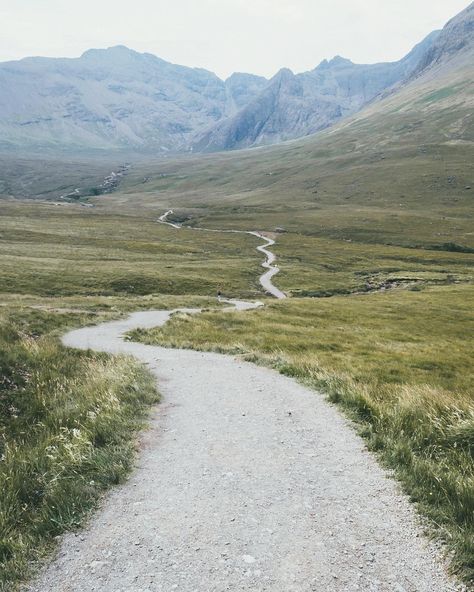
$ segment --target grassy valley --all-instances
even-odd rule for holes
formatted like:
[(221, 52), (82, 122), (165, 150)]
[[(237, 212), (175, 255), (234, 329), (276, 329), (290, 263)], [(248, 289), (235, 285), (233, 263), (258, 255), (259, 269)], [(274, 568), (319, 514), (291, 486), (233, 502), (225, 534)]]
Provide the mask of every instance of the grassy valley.
[[(470, 248), (474, 247), (473, 218), (474, 181), (471, 166), (474, 143), (474, 123), (472, 115), (474, 88), (468, 71), (460, 70), (433, 81), (420, 81), (364, 111), (356, 117), (316, 136), (270, 148), (195, 157), (134, 166), (118, 195), (106, 198), (122, 205), (125, 210), (133, 204), (152, 214), (171, 206), (181, 218), (190, 217), (190, 224), (219, 228), (264, 228), (269, 231), (279, 226), (296, 233), (339, 240), (352, 240), (365, 243), (431, 248), (453, 243)], [(444, 88), (454, 88), (457, 92), (435, 95), (433, 89), (439, 85)]]
[(178, 233), (144, 216), (124, 216), (117, 212), (101, 212), (75, 204), (54, 205), (32, 201), (6, 200), (0, 204), (1, 286), (0, 315), (0, 488), (3, 492), (0, 513), (0, 590), (11, 590), (52, 547), (56, 536), (80, 525), (106, 489), (122, 480), (132, 468), (138, 428), (142, 428), (148, 409), (159, 400), (154, 383), (146, 369), (132, 359), (70, 350), (60, 345), (59, 336), (68, 328), (116, 318), (131, 310), (173, 308), (179, 306), (209, 306), (218, 289), (251, 298), (258, 295), (259, 260), (254, 251), (257, 238), (233, 234), (223, 245), (215, 235), (185, 231)]
[(218, 289), (228, 297), (260, 298), (258, 239), (247, 235), (178, 230), (156, 223), (158, 216), (172, 207), (175, 219), (190, 226), (267, 231), (276, 237), (275, 251), (281, 271), (274, 282), (291, 297), (281, 302), (266, 300), (266, 308), (240, 314), (222, 314), (216, 309), (196, 318), (178, 314), (164, 329), (134, 333), (134, 338), (147, 342), (229, 352), (271, 366), (322, 391), (353, 418), (369, 444), (392, 469), (453, 553), (453, 569), (472, 584), (474, 573), (474, 462), (474, 409), (472, 371), (474, 227), (473, 222), (474, 88), (469, 71), (458, 69), (432, 79), (425, 78), (320, 135), (274, 147), (240, 152), (135, 163), (114, 193), (56, 205), (58, 194), (76, 187), (96, 187), (111, 166), (100, 162), (71, 171), (71, 164), (3, 164), (0, 209), (0, 281), (1, 447), (0, 484), (6, 500), (0, 513), (0, 587), (11, 590), (60, 532), (78, 525), (105, 487), (121, 480), (132, 464), (135, 434), (149, 407), (158, 399), (146, 370), (128, 358), (111, 358), (89, 352), (68, 351), (60, 345), (59, 336), (68, 327), (98, 322), (135, 310), (195, 305), (209, 308)]
[(355, 420), (368, 444), (396, 474), (453, 554), (453, 568), (472, 584), (474, 573), (474, 489), (473, 454), (474, 404), (471, 373), (474, 292), (472, 283), (474, 257), (472, 160), (474, 143), (472, 108), (474, 90), (464, 71), (452, 72), (435, 92), (432, 81), (418, 82), (354, 119), (316, 137), (270, 149), (189, 159), (156, 165), (158, 173), (136, 193), (133, 174), (119, 197), (126, 211), (131, 200), (152, 213), (155, 208), (174, 207), (177, 221), (220, 228), (256, 228), (274, 232), (280, 273), (275, 282), (293, 298), (244, 315), (210, 312), (198, 317), (177, 314), (169, 325), (159, 330), (136, 331), (132, 337), (150, 343), (226, 352), (272, 366), (323, 391)]

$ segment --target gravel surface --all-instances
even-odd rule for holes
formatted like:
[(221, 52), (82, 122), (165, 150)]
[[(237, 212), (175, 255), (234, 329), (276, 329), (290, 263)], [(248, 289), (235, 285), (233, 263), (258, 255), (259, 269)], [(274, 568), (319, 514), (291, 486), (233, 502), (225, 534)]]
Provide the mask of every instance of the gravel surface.
[(272, 278), (280, 272), (279, 266), (274, 265), (276, 258), (274, 253), (268, 250), (268, 247), (275, 245), (276, 241), (255, 231), (231, 230), (225, 230), (211, 229), (199, 227), (188, 227), (173, 223), (167, 221), (168, 217), (175, 212), (169, 210), (158, 218), (157, 222), (164, 224), (176, 229), (186, 229), (190, 230), (217, 233), (247, 234), (257, 237), (265, 242), (255, 249), (265, 255), (265, 259), (261, 266), (268, 270), (260, 276), (259, 281), (265, 292), (273, 296), (278, 299), (286, 299), (286, 294), (276, 287), (272, 282)]
[[(387, 477), (346, 420), (320, 395), (275, 372), (224, 355), (167, 349), (122, 341), (119, 335), (133, 328), (159, 326), (167, 321), (170, 312), (137, 312), (125, 320), (73, 331), (64, 338), (65, 345), (104, 351), (129, 353), (144, 361), (155, 374), (164, 399), (153, 416), (150, 428), (143, 436), (136, 470), (126, 484), (115, 489), (106, 499), (85, 531), (64, 537), (57, 557), (28, 590), (42, 592), (100, 591), (105, 592), (222, 592), (226, 591), (319, 592), (444, 592), (460, 590), (447, 576), (437, 551), (424, 536), (413, 509), (394, 481)], [(245, 303), (236, 303), (239, 309), (251, 307)]]

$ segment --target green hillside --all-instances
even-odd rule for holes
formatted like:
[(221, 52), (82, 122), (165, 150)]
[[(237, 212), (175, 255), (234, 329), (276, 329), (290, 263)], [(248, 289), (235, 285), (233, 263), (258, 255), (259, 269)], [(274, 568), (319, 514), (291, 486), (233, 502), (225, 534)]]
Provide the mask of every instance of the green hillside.
[(349, 121), (316, 136), (270, 148), (187, 158), (136, 165), (127, 179), (121, 193), (105, 201), (142, 207), (154, 214), (169, 206), (178, 213), (192, 216), (191, 224), (201, 224), (213, 227), (263, 228), (269, 230), (281, 225), (290, 231), (324, 237), (409, 246), (453, 243), (474, 247), (472, 223), (474, 192), (472, 163), (474, 154), (474, 83), (468, 69), (444, 73), (440, 78), (416, 81), (402, 91), (373, 106)]
[[(443, 65), (349, 120), (316, 136), (269, 148), (134, 163), (115, 193), (53, 205), (63, 191), (78, 187), (95, 188), (110, 171), (110, 163), (83, 161), (79, 164), (9, 158), (0, 163), (0, 362), (13, 371), (0, 385), (1, 401), (6, 401), (0, 435), (10, 454), (0, 473), (0, 484), (13, 483), (8, 508), (0, 517), (5, 536), (0, 542), (0, 589), (10, 589), (57, 534), (78, 524), (103, 489), (121, 479), (131, 465), (133, 432), (146, 407), (156, 399), (144, 370), (128, 359), (112, 363), (106, 356), (66, 354), (57, 337), (67, 327), (115, 317), (129, 310), (199, 304), (209, 307), (218, 289), (230, 297), (262, 298), (258, 278), (261, 264), (256, 237), (173, 229), (156, 223), (158, 216), (172, 207), (176, 220), (213, 229), (277, 230), (275, 250), (281, 270), (274, 282), (292, 298), (252, 312), (224, 316), (215, 311), (197, 318), (178, 316), (163, 331), (135, 334), (144, 341), (228, 351), (271, 366), (319, 388), (351, 416), (373, 450), (391, 467), (453, 554), (452, 568), (473, 583), (474, 482), (473, 461), (474, 403), (468, 363), (472, 358), (472, 318), (474, 246), (474, 85), (471, 67)], [(105, 393), (119, 390), (123, 406), (111, 412), (108, 426), (86, 424), (91, 462), (45, 464), (45, 451), (66, 428), (74, 435), (70, 417), (80, 422)], [(36, 496), (29, 506), (15, 499), (15, 483), (29, 483)], [(55, 529), (47, 529), (52, 500), (60, 502)], [(68, 493), (72, 474), (79, 485), (70, 504)], [(17, 425), (29, 425), (17, 447)], [(85, 486), (92, 481), (100, 484), (92, 491)], [(120, 391), (121, 373), (129, 377)], [(35, 407), (24, 404), (34, 395)], [(75, 403), (76, 390), (84, 395)]]

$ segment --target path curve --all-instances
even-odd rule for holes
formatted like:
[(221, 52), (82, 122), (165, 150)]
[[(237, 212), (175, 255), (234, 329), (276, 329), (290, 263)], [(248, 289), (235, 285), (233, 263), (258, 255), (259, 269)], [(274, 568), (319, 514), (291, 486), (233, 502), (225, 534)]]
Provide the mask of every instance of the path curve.
[(278, 266), (274, 265), (276, 258), (275, 254), (268, 250), (268, 247), (275, 245), (275, 241), (256, 231), (228, 230), (211, 229), (200, 227), (190, 227), (177, 224), (168, 221), (168, 216), (174, 213), (173, 210), (169, 210), (157, 219), (158, 222), (169, 226), (176, 229), (180, 229), (185, 228), (189, 230), (201, 231), (219, 233), (246, 234), (254, 236), (265, 241), (265, 244), (257, 247), (258, 251), (264, 254), (266, 258), (262, 265), (267, 271), (259, 277), (259, 281), (266, 292), (278, 299), (284, 299), (287, 297), (285, 293), (279, 289), (273, 284), (272, 279), (280, 270)]
[[(171, 317), (169, 310), (133, 313), (129, 318), (72, 331), (63, 338), (65, 346), (132, 355), (147, 364), (157, 378), (163, 398), (143, 439), (137, 467), (127, 484), (113, 490), (84, 533), (65, 535), (58, 556), (29, 590), (40, 592), (237, 592), (451, 592), (462, 589), (448, 579), (436, 552), (424, 537), (410, 504), (378, 465), (345, 419), (322, 396), (271, 370), (219, 354), (161, 348), (122, 340), (122, 335), (133, 328), (161, 326)], [(237, 301), (232, 307), (243, 310), (259, 305)]]

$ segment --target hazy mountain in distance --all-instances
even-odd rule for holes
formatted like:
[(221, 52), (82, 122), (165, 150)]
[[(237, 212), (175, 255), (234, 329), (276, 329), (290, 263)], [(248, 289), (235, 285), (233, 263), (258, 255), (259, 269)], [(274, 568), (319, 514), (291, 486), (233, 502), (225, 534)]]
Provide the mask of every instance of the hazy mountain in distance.
[(440, 32), (434, 32), (418, 45), (403, 59), (398, 62), (367, 65), (359, 65), (339, 56), (329, 61), (325, 60), (314, 70), (296, 75), (287, 69), (282, 69), (269, 83), (256, 98), (236, 114), (218, 123), (204, 134), (198, 141), (195, 146), (198, 151), (226, 150), (274, 143), (311, 134), (325, 128), (345, 116), (355, 113), (387, 89), (409, 77), (415, 70), (421, 59), (437, 38)]
[(250, 74), (240, 73), (233, 73), (225, 82), (227, 94), (226, 110), (230, 116), (242, 108), (254, 99), (263, 89), (268, 84), (268, 80), (263, 77)]
[(76, 59), (29, 58), (19, 61), (0, 64), (0, 147), (31, 147), (83, 149), (112, 149), (144, 150), (153, 152), (186, 150), (196, 132), (233, 113), (257, 94), (267, 81), (256, 76), (236, 74), (225, 83), (212, 73), (205, 70), (174, 65), (149, 54), (141, 54), (122, 46), (102, 50), (89, 50)]
[(470, 63), (472, 65), (472, 58), (474, 50), (474, 1), (463, 11), (448, 22), (432, 45), (425, 53), (417, 68), (417, 75), (431, 68), (444, 65), (454, 59), (458, 62)]
[(275, 143), (308, 135), (323, 129), (398, 90), (411, 80), (428, 72), (433, 76), (443, 67), (452, 68), (461, 63), (471, 66), (473, 54), (474, 3), (448, 23), (444, 29), (431, 34), (399, 62), (361, 65), (338, 56), (308, 72), (296, 74), (287, 69), (280, 70), (271, 80), (245, 73), (236, 73), (224, 81), (209, 71), (172, 64), (150, 54), (142, 54), (122, 46), (85, 52), (79, 59), (32, 58), (0, 64), (0, 150), (67, 152), (142, 152), (158, 155), (171, 152), (228, 150)]
[(431, 33), (404, 58), (398, 62), (369, 65), (359, 65), (338, 56), (329, 62), (324, 61), (313, 71), (295, 75), (289, 70), (281, 70), (260, 94), (239, 112), (214, 125), (196, 143), (197, 151), (213, 151), (234, 149), (275, 143), (311, 134), (328, 127), (343, 117), (356, 113), (369, 103), (397, 90), (412, 79), (432, 71), (434, 76), (442, 66), (452, 68), (466, 64), (472, 66), (474, 54), (474, 2), (447, 23), (443, 30)]

